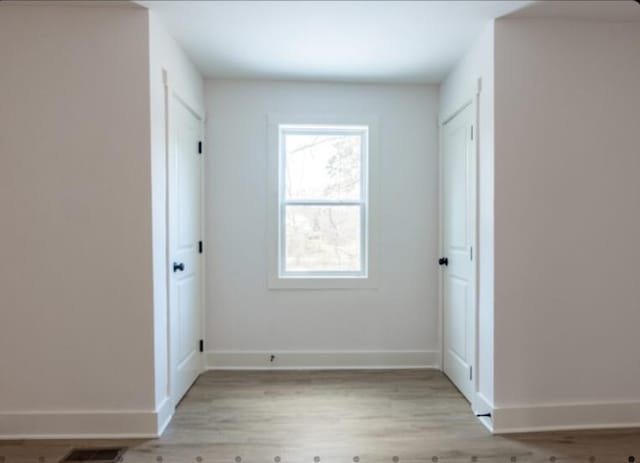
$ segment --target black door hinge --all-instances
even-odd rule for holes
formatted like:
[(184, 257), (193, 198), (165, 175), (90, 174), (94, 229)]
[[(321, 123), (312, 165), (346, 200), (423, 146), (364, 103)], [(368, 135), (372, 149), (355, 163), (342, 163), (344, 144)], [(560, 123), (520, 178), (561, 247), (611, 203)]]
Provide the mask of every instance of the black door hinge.
[(203, 242), (201, 241), (199, 241), (198, 248), (200, 254), (204, 253), (203, 252)]
[(198, 144), (198, 154), (202, 154), (202, 141), (199, 141)]
[(448, 266), (448, 258), (444, 257), (438, 260), (438, 264), (441, 266), (443, 265)]
[(201, 340), (199, 340), (199, 352), (204, 352), (204, 342), (201, 338)]

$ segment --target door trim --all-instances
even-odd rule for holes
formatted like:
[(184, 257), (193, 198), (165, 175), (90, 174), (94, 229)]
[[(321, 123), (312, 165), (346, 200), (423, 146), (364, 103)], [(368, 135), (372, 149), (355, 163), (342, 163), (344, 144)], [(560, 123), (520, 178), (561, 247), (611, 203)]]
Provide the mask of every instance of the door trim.
[[(167, 331), (167, 389), (166, 393), (174, 410), (181, 397), (175, 397), (175, 383), (171, 335), (171, 315), (173, 311), (171, 293), (171, 276), (170, 267), (172, 263), (171, 248), (172, 239), (171, 226), (171, 210), (170, 205), (171, 191), (171, 156), (173, 104), (176, 100), (199, 120), (199, 134), (202, 141), (202, 153), (199, 160), (200, 168), (200, 236), (204, 242), (205, 232), (205, 208), (204, 204), (205, 200), (204, 187), (205, 180), (204, 165), (204, 155), (206, 148), (204, 141), (204, 128), (205, 118), (203, 112), (192, 105), (172, 86), (167, 71), (163, 69), (163, 77), (165, 92), (165, 162), (166, 172), (165, 185), (166, 195), (165, 199), (166, 217), (166, 263)], [(200, 300), (199, 315), (200, 323), (199, 338), (204, 340), (206, 293), (204, 284), (206, 280), (205, 276), (206, 266), (203, 252), (200, 258)], [(205, 364), (203, 352), (200, 352), (200, 372), (204, 371)]]
[[(444, 126), (464, 110), (470, 106), (472, 107), (473, 121), (473, 138), (472, 145), (473, 151), (471, 164), (472, 172), (470, 176), (473, 182), (472, 189), (471, 210), (473, 236), (472, 237), (473, 252), (472, 275), (470, 279), (472, 286), (473, 319), (471, 320), (472, 326), (472, 377), (471, 408), (475, 412), (479, 409), (478, 368), (479, 362), (478, 349), (478, 320), (479, 316), (478, 309), (479, 305), (478, 298), (478, 198), (478, 188), (479, 184), (478, 169), (479, 138), (478, 134), (479, 108), (479, 100), (481, 88), (481, 79), (477, 79), (477, 86), (470, 97), (465, 100), (454, 110), (441, 116), (438, 123), (439, 135), (439, 218), (438, 243), (439, 257), (444, 256), (443, 227), (443, 183), (444, 179), (443, 164), (443, 136)], [(441, 368), (444, 372), (444, 357), (445, 353), (444, 338), (443, 271), (441, 266), (438, 272), (438, 303), (440, 360)]]

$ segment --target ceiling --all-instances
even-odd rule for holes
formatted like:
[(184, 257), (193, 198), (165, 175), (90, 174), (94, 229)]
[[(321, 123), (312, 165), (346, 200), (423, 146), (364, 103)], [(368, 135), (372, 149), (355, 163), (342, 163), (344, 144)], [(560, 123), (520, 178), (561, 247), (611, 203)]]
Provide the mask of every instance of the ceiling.
[(257, 78), (376, 82), (436, 83), (442, 79), (491, 19), (510, 13), (531, 3), (519, 1), (208, 1), (138, 1), (157, 14), (204, 75), (210, 78)]
[(515, 17), (555, 17), (608, 20), (640, 20), (640, 6), (633, 0), (577, 1), (532, 1), (514, 0), (484, 1), (230, 1), (188, 1), (144, 0), (135, 2), (155, 12), (206, 78), (250, 78), (405, 83), (439, 83), (492, 19), (509, 15)]

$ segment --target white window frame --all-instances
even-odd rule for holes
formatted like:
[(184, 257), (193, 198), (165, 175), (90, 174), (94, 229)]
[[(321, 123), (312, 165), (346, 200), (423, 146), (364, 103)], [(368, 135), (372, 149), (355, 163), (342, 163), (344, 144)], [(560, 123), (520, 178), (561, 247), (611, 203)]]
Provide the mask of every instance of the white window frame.
[[(269, 167), (268, 216), (269, 233), (268, 272), (268, 285), (270, 289), (344, 289), (375, 288), (377, 284), (377, 233), (375, 208), (377, 201), (377, 183), (375, 179), (377, 171), (377, 118), (368, 116), (289, 115), (269, 115), (268, 120)], [(284, 181), (285, 161), (283, 141), (285, 133), (330, 133), (357, 134), (363, 137), (361, 195), (360, 200), (298, 200), (286, 199), (284, 192)], [(334, 271), (286, 272), (284, 268), (285, 256), (285, 239), (284, 214), (287, 205), (320, 206), (336, 206), (343, 205), (360, 207), (361, 231), (361, 263), (362, 267), (360, 271)]]

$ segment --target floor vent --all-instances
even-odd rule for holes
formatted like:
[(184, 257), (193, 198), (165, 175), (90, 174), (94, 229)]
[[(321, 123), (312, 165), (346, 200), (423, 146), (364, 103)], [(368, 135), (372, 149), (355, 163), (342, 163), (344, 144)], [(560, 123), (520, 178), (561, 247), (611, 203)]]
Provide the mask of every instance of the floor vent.
[(126, 449), (124, 448), (83, 448), (81, 449), (74, 449), (61, 461), (64, 462), (117, 462), (121, 460), (120, 458)]

